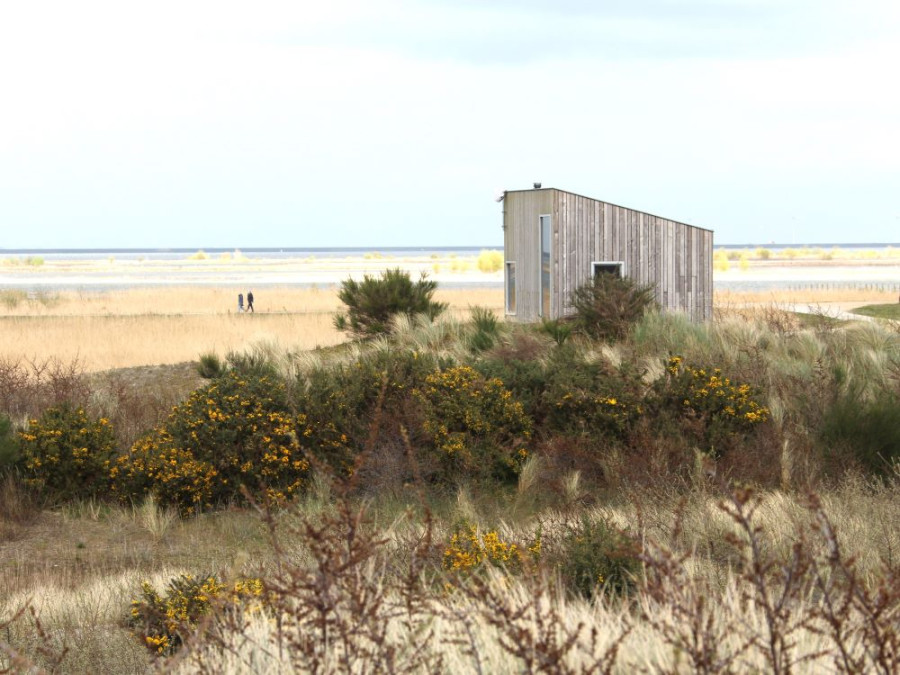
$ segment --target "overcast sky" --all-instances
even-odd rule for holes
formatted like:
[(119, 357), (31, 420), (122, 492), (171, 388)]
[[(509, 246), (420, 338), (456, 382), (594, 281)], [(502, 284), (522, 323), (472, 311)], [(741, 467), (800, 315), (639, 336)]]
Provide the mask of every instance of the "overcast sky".
[(900, 242), (900, 1), (890, 0), (340, 0), (170, 1), (5, 1), (0, 12), (0, 248), (502, 245), (501, 206), (493, 198), (504, 189), (528, 189), (533, 181), (712, 229), (718, 244), (767, 243)]

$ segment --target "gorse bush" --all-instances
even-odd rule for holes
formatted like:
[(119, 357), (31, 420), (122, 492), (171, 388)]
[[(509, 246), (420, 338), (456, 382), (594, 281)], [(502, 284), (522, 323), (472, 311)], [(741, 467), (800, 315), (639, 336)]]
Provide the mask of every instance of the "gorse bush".
[(564, 430), (619, 437), (624, 435), (631, 424), (642, 412), (641, 406), (614, 395), (598, 393), (576, 389), (570, 389), (558, 397), (552, 417), (557, 427)]
[(532, 433), (532, 425), (519, 402), (514, 400), (510, 391), (496, 378), (486, 379), (470, 366), (456, 366), (428, 375), (422, 387), (414, 392), (414, 397), (421, 403), (424, 417), (423, 428), (445, 467), (453, 474), (482, 475), (508, 479), (517, 474), (521, 465), (528, 455), (526, 444)]
[(482, 531), (477, 525), (463, 524), (455, 529), (444, 549), (442, 561), (443, 569), (450, 572), (467, 574), (475, 571), (484, 564), (501, 567), (510, 572), (518, 571), (526, 559), (538, 559), (541, 551), (541, 539), (539, 533), (527, 546), (504, 540), (496, 530)]
[(309, 467), (302, 444), (311, 433), (290, 412), (287, 406), (284, 385), (267, 377), (243, 376), (233, 371), (211, 384), (192, 393), (187, 400), (175, 408), (164, 425), (136, 442), (128, 453), (118, 458), (111, 472), (114, 490), (120, 497), (138, 501), (148, 494), (153, 494), (161, 506), (175, 506), (184, 514), (232, 501), (243, 502), (245, 489), (254, 499), (279, 502), (291, 498), (301, 489)]
[(116, 454), (115, 434), (107, 418), (93, 419), (83, 409), (63, 405), (47, 409), (39, 419), (31, 419), (27, 429), (19, 433), (20, 446), (27, 484), (51, 499), (59, 501), (106, 496), (109, 489), (109, 466)]
[(347, 476), (364, 449), (375, 450), (396, 443), (401, 436), (401, 428), (415, 434), (420, 425), (416, 402), (411, 395), (440, 364), (432, 354), (406, 349), (374, 349), (349, 362), (326, 364), (312, 368), (300, 377), (295, 404), (304, 417), (306, 438), (313, 457), (337, 476)]
[(667, 362), (666, 375), (658, 384), (660, 399), (663, 403), (679, 410), (681, 414), (700, 423), (705, 443), (715, 449), (718, 441), (723, 441), (727, 435), (745, 432), (769, 420), (770, 412), (759, 400), (761, 391), (747, 383), (736, 382), (725, 376), (719, 368), (709, 369), (693, 367), (685, 364), (681, 356), (672, 356)]
[(641, 379), (641, 375), (626, 362), (617, 368), (602, 360), (588, 360), (583, 350), (562, 346), (554, 352), (548, 362), (543, 399), (547, 427), (554, 432), (576, 433), (595, 437), (604, 436), (623, 439), (634, 422), (644, 412), (643, 399), (645, 386)]
[(567, 587), (576, 594), (590, 598), (600, 591), (617, 595), (629, 593), (637, 587), (640, 571), (640, 548), (628, 533), (619, 529), (604, 519), (594, 519), (585, 515), (577, 523), (568, 526), (557, 549), (549, 556), (556, 564)]
[(193, 634), (201, 620), (215, 611), (232, 611), (239, 608), (244, 611), (257, 611), (265, 605), (264, 585), (259, 578), (240, 579), (229, 585), (218, 580), (216, 576), (195, 577), (190, 575), (183, 575), (169, 580), (164, 594), (160, 594), (149, 582), (142, 583), (140, 599), (132, 601), (130, 614), (125, 623), (148, 650), (157, 655), (170, 655), (179, 649), (187, 638)]
[(432, 297), (437, 287), (436, 282), (427, 279), (424, 272), (418, 282), (411, 281), (409, 273), (397, 268), (383, 271), (379, 279), (365, 274), (362, 281), (347, 279), (342, 282), (338, 297), (347, 306), (346, 315), (340, 314), (335, 317), (335, 326), (340, 330), (347, 330), (360, 338), (390, 333), (392, 319), (396, 316), (402, 314), (412, 317), (421, 314), (433, 320), (446, 309), (447, 304), (434, 301)]
[(508, 341), (498, 343), (489, 351), (470, 364), (487, 379), (499, 378), (522, 405), (526, 415), (540, 425), (543, 416), (541, 412), (541, 398), (546, 386), (546, 370), (544, 360), (551, 347), (547, 342), (530, 333), (517, 330), (512, 333)]
[(573, 292), (570, 301), (575, 310), (574, 321), (577, 328), (593, 338), (608, 340), (619, 340), (625, 337), (629, 329), (648, 311), (656, 307), (654, 287), (642, 285), (628, 277), (621, 278), (611, 274), (597, 274), (590, 283), (579, 287)]

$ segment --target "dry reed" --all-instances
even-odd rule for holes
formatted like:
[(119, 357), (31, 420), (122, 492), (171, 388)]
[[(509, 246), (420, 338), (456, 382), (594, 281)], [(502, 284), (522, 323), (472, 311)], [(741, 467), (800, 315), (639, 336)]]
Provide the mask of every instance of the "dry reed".
[[(222, 355), (260, 343), (275, 345), (287, 350), (302, 351), (339, 344), (347, 337), (332, 326), (332, 316), (340, 305), (335, 289), (271, 288), (256, 292), (256, 313), (237, 314), (237, 289), (187, 288), (137, 289), (92, 293), (64, 292), (57, 295), (52, 303), (25, 302), (4, 311), (0, 319), (0, 358), (15, 360), (56, 358), (65, 362), (78, 359), (87, 372), (142, 365), (169, 364), (195, 360), (202, 353), (212, 352)], [(502, 290), (489, 288), (440, 290), (436, 295), (439, 300), (450, 303), (450, 316), (466, 316), (470, 306), (480, 305), (495, 309), (501, 306)]]

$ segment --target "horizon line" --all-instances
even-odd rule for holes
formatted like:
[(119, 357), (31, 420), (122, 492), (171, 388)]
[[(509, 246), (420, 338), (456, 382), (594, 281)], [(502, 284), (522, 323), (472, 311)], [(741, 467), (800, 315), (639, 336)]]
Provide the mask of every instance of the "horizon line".
[[(225, 252), (234, 251), (261, 252), (300, 252), (369, 251), (389, 250), (400, 251), (439, 251), (492, 249), (503, 248), (502, 244), (468, 245), (344, 246), (189, 246), (163, 247), (73, 247), (51, 248), (28, 247), (10, 248), (0, 247), (0, 254), (33, 253), (135, 253), (144, 252), (167, 253), (189, 253), (199, 251)], [(713, 247), (747, 247), (758, 248), (775, 247), (779, 248), (842, 247), (860, 248), (865, 247), (900, 247), (900, 242), (805, 242), (801, 243), (773, 242), (758, 243), (747, 242), (743, 243), (716, 243)]]

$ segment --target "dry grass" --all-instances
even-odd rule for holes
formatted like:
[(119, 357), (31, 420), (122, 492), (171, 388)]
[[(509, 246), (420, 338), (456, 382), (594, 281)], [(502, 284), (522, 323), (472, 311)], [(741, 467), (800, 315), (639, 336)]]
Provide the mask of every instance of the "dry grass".
[(750, 260), (754, 261), (803, 262), (836, 262), (845, 263), (868, 264), (878, 261), (894, 261), (900, 258), (900, 248), (889, 247), (874, 249), (843, 249), (837, 246), (825, 247), (815, 247), (801, 246), (799, 247), (769, 249), (765, 247), (760, 247), (740, 249), (728, 249), (720, 248), (715, 250), (716, 257), (723, 257), (731, 261)]
[(892, 292), (855, 288), (833, 289), (816, 289), (747, 292), (739, 292), (727, 290), (716, 291), (714, 295), (714, 305), (719, 308), (737, 305), (755, 304), (760, 305), (813, 304), (821, 304), (825, 306), (833, 306), (837, 305), (841, 308), (866, 304), (889, 303), (897, 303), (897, 296)]
[[(640, 590), (631, 606), (603, 596), (593, 603), (561, 593), (552, 578), (511, 578), (495, 569), (472, 587), (461, 586), (451, 593), (424, 581), (432, 572), (420, 570), (408, 581), (416, 586), (409, 607), (400, 578), (422, 541), (424, 524), (398, 503), (375, 505), (385, 526), (373, 533), (361, 528), (355, 536), (382, 543), (365, 545), (341, 565), (316, 568), (317, 542), (295, 525), (308, 520), (316, 528), (335, 518), (333, 501), (313, 494), (294, 512), (279, 516), (281, 538), (274, 548), (266, 543), (264, 524), (252, 513), (233, 511), (173, 521), (166, 528), (148, 528), (145, 519), (150, 506), (135, 509), (103, 507), (88, 503), (44, 516), (15, 543), (1, 545), (0, 625), (30, 600), (48, 637), (40, 638), (27, 620), (16, 622), (3, 637), (32, 656), (41, 644), (58, 652), (64, 642), (69, 649), (62, 663), (63, 672), (146, 672), (152, 665), (143, 647), (123, 628), (122, 619), (145, 578), (159, 588), (177, 574), (263, 574), (279, 580), (283, 565), (296, 566), (294, 584), (328, 581), (328, 606), (321, 606), (322, 618), (336, 628), (354, 626), (352, 631), (312, 645), (293, 630), (313, 630), (316, 617), (282, 605), (280, 623), (259, 615), (227, 624), (223, 634), (172, 663), (155, 665), (179, 672), (291, 672), (304, 658), (333, 660), (334, 669), (347, 656), (336, 651), (348, 647), (360, 667), (393, 644), (396, 673), (419, 658), (441, 666), (441, 672), (531, 672), (523, 658), (553, 658), (554, 672), (603, 672), (618, 638), (622, 637), (613, 672), (691, 672), (669, 640), (688, 627), (685, 611), (696, 611), (716, 655), (736, 654), (736, 671), (770, 671), (763, 637), (768, 629), (765, 607), (747, 599), (755, 592), (737, 567), (741, 555), (725, 539), (742, 531), (718, 506), (727, 496), (700, 489), (681, 502), (678, 494), (633, 494), (636, 504), (609, 504), (588, 512), (589, 517), (610, 519), (628, 528), (644, 542), (663, 542), (677, 556), (688, 556), (679, 577), (681, 588), (663, 588), (672, 598), (653, 594), (659, 587)], [(833, 523), (844, 555), (856, 555), (859, 579), (875, 580), (885, 562), (896, 565), (900, 517), (896, 484), (870, 483), (853, 478), (822, 496), (824, 511)], [(788, 565), (798, 536), (814, 519), (800, 498), (779, 491), (761, 494), (754, 519), (767, 555)], [(809, 621), (813, 597), (801, 594), (792, 600), (792, 658), (811, 657), (792, 672), (815, 672), (834, 667), (834, 644)], [(552, 509), (517, 517), (498, 502), (493, 507), (469, 503), (464, 508), (475, 523), (502, 523), (503, 538), (525, 541), (539, 524), (549, 542), (568, 516)], [(447, 514), (432, 525), (436, 546), (447, 539), (459, 507), (450, 501), (439, 510)], [(338, 545), (345, 528), (333, 527), (327, 556), (348, 554)], [(299, 602), (322, 588), (290, 587)], [(356, 601), (374, 613), (363, 620), (350, 611)], [(374, 624), (383, 625), (382, 643), (368, 641)], [(686, 606), (693, 592), (705, 593), (699, 606)], [(303, 655), (296, 650), (303, 644), (317, 652)], [(778, 591), (778, 574), (772, 574), (772, 592)], [(542, 489), (538, 482), (522, 487), (525, 491)]]
[(142, 365), (171, 364), (194, 360), (202, 353), (211, 352), (222, 354), (260, 342), (274, 343), (288, 349), (308, 349), (336, 344), (345, 339), (332, 327), (330, 314), (302, 315), (261, 315), (251, 318), (226, 314), (215, 316), (61, 317), (8, 319), (0, 323), (3, 347), (0, 355), (14, 359), (20, 357), (41, 359), (52, 356), (68, 362), (78, 357), (87, 372)]
[[(151, 669), (192, 672), (284, 672), (296, 669), (298, 653), (280, 649), (287, 638), (340, 661), (339, 649), (369, 648), (366, 630), (383, 641), (374, 647), (398, 646), (396, 672), (423, 654), (403, 650), (422, 644), (426, 660), (446, 672), (537, 672), (527, 658), (544, 659), (557, 672), (690, 672), (685, 651), (672, 644), (696, 620), (719, 655), (735, 654), (732, 671), (771, 671), (763, 640), (771, 622), (736, 549), (727, 539), (742, 536), (741, 523), (720, 508), (727, 499), (720, 484), (700, 476), (681, 490), (635, 490), (585, 504), (577, 472), (564, 482), (562, 499), (541, 492), (549, 489), (534, 462), (523, 472), (517, 494), (471, 494), (466, 491), (432, 507), (437, 520), (428, 526), (413, 515), (420, 507), (411, 490), (373, 498), (379, 528), (371, 538), (385, 541), (346, 562), (314, 568), (316, 541), (282, 529), (280, 554), (256, 514), (235, 509), (180, 520), (149, 501), (134, 509), (81, 501), (56, 512), (22, 511), (15, 482), (0, 487), (0, 574), (0, 653), (14, 647), (46, 666), (54, 663), (38, 651), (70, 649), (54, 672), (146, 672)], [(528, 541), (539, 527), (548, 544), (559, 538), (572, 517), (608, 520), (630, 530), (645, 545), (647, 569), (670, 574), (661, 582), (640, 587), (631, 606), (603, 597), (593, 603), (561, 593), (553, 573), (534, 580), (491, 571), (480, 585), (446, 592), (440, 562), (442, 545), (461, 518), (500, 530), (505, 540)], [(281, 613), (283, 631), (258, 617), (225, 628), (220, 643), (209, 642), (174, 663), (152, 665), (145, 649), (130, 636), (121, 621), (143, 578), (160, 586), (177, 573), (266, 574), (277, 579), (282, 567), (295, 566), (293, 594), (309, 593), (322, 600), (321, 615), (346, 631), (339, 641), (302, 642), (312, 612)], [(795, 492), (762, 491), (754, 508), (765, 556), (789, 566), (795, 545), (808, 536), (808, 549), (821, 560), (837, 542), (846, 556), (854, 556), (861, 591), (885, 580), (884, 565), (896, 570), (900, 543), (900, 476), (872, 482), (852, 475), (823, 492), (820, 503), (838, 534), (833, 540), (816, 539), (811, 529), (814, 518)], [(144, 339), (131, 357), (146, 365), (153, 341), (165, 342), (165, 361), (186, 360), (169, 354), (191, 321), (200, 322), (186, 341), (192, 359), (204, 351), (226, 351), (212, 332), (231, 325), (258, 330), (259, 335), (239, 338), (298, 347), (296, 332), (281, 341), (271, 333), (275, 321), (318, 317), (330, 327), (328, 303), (315, 296), (306, 304), (324, 303), (311, 314), (233, 315), (231, 309), (199, 315), (162, 316), (151, 313), (152, 296), (134, 291), (109, 294), (105, 306), (118, 308), (108, 316), (59, 316), (64, 296), (47, 315), (8, 317), (0, 321), (2, 331), (13, 325), (66, 325), (86, 347), (96, 341), (101, 347), (90, 357), (105, 368), (142, 325), (164, 327)], [(792, 658), (811, 657), (792, 672), (835, 670), (836, 652), (817, 621), (779, 624), (794, 645)], [(279, 522), (328, 524), (337, 500), (315, 485), (305, 500)], [(459, 317), (473, 304), (499, 310), (502, 290), (441, 292)], [(806, 617), (816, 598), (792, 590), (788, 617)], [(29, 617), (4, 625), (29, 600), (46, 634)], [(414, 570), (411, 563), (428, 530), (435, 545)], [(428, 343), (441, 344), (449, 323), (425, 331)], [(782, 568), (772, 567), (765, 603), (777, 589)], [(847, 610), (841, 629), (856, 629), (859, 609)], [(181, 289), (170, 304), (189, 301), (196, 289)], [(63, 333), (40, 344), (54, 348), (67, 344)], [(335, 537), (372, 532), (340, 526)], [(31, 348), (39, 341), (27, 330), (17, 337)], [(402, 595), (407, 564), (414, 596)], [(847, 332), (875, 340), (868, 325)], [(763, 330), (735, 321), (728, 331)], [(378, 672), (372, 662), (362, 661), (356, 670)], [(17, 344), (3, 333), (1, 345)], [(617, 667), (604, 670), (615, 654)], [(0, 669), (10, 663), (0, 654)], [(145, 313), (128, 314), (140, 305)]]
[[(267, 287), (255, 290), (256, 314), (237, 314), (237, 293), (247, 291), (242, 287), (185, 287), (139, 288), (98, 292), (65, 291), (48, 295), (17, 295), (17, 301), (0, 306), (0, 358), (45, 360), (53, 357), (65, 362), (78, 358), (87, 372), (134, 366), (180, 363), (194, 360), (202, 353), (212, 352), (223, 355), (261, 342), (297, 352), (342, 343), (347, 337), (333, 328), (332, 316), (341, 306), (335, 286), (321, 288)], [(726, 310), (751, 305), (776, 307), (799, 303), (820, 304), (824, 312), (867, 304), (897, 302), (891, 293), (846, 289), (754, 293), (716, 292), (715, 307)], [(437, 290), (436, 299), (450, 304), (449, 317), (465, 318), (471, 306), (482, 306), (502, 315), (503, 291), (496, 286)]]
[[(217, 287), (195, 286), (182, 287), (138, 288), (92, 292), (82, 291), (65, 291), (27, 296), (14, 306), (3, 308), (2, 316), (74, 316), (219, 315), (235, 314), (237, 310), (237, 297), (239, 293), (247, 294), (247, 288), (234, 286)], [(255, 290), (255, 305), (258, 313), (314, 313), (335, 311), (338, 307), (337, 288), (319, 288), (271, 287)]]
[[(237, 289), (186, 288), (136, 289), (94, 293), (61, 292), (51, 302), (32, 299), (5, 310), (0, 318), (0, 358), (42, 360), (53, 357), (65, 362), (78, 359), (87, 372), (136, 366), (178, 363), (195, 360), (200, 354), (210, 352), (223, 355), (230, 351), (240, 351), (253, 344), (264, 343), (288, 350), (306, 350), (339, 344), (347, 338), (332, 326), (332, 316), (340, 305), (335, 289), (268, 288), (255, 292), (256, 314), (237, 314), (236, 306)], [(495, 309), (502, 307), (502, 289), (476, 288), (456, 290), (439, 290), (435, 295), (438, 300), (450, 303), (450, 316), (467, 315), (469, 306), (480, 305)]]
[[(151, 289), (141, 288), (93, 293), (68, 291), (48, 296), (27, 297), (13, 306), (4, 306), (0, 315), (0, 358), (45, 360), (54, 357), (66, 363), (77, 358), (87, 372), (135, 366), (179, 363), (196, 359), (202, 353), (212, 352), (223, 355), (261, 342), (297, 352), (342, 343), (347, 337), (333, 328), (332, 316), (340, 307), (336, 288), (307, 288), (275, 287), (256, 290), (256, 314), (237, 314), (236, 297), (243, 288), (169, 287)], [(724, 309), (757, 305), (777, 307), (797, 303), (818, 303), (826, 313), (830, 308), (845, 309), (853, 306), (896, 301), (892, 294), (849, 289), (752, 293), (718, 292), (715, 299), (716, 307)], [(450, 304), (449, 317), (466, 318), (470, 307), (481, 306), (502, 314), (502, 288), (477, 287), (462, 289), (438, 289), (436, 299)]]

